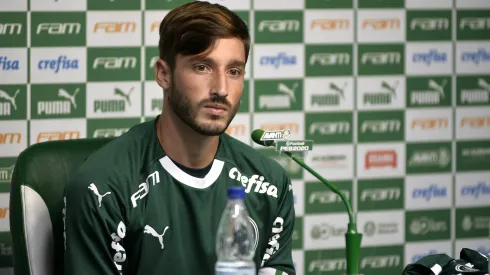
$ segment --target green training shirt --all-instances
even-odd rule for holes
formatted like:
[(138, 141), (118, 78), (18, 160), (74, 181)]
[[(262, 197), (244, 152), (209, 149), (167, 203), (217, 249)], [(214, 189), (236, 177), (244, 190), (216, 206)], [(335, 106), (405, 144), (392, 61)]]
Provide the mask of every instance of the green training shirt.
[(185, 172), (166, 155), (158, 141), (155, 120), (137, 125), (90, 156), (67, 185), (65, 192), (65, 233), (65, 274), (78, 275), (114, 275), (118, 274), (141, 275), (159, 275), (192, 274), (213, 275), (216, 261), (215, 243), (219, 220), (227, 202), (227, 187), (232, 186), (244, 186), (246, 193), (245, 203), (255, 232), (255, 261), (259, 274), (295, 274), (291, 251), (291, 238), (294, 226), (295, 215), (291, 182), (283, 168), (275, 161), (264, 156), (249, 146), (225, 134), (221, 134), (218, 150), (207, 174), (203, 177), (195, 177)]

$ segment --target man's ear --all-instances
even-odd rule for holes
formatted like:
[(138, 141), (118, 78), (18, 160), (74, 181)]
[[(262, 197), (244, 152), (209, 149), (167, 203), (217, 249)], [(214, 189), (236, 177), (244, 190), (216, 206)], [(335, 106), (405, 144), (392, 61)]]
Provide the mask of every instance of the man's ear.
[(163, 60), (160, 58), (155, 64), (156, 81), (160, 87), (161, 87), (165, 90), (171, 87), (171, 72), (170, 67), (167, 62)]

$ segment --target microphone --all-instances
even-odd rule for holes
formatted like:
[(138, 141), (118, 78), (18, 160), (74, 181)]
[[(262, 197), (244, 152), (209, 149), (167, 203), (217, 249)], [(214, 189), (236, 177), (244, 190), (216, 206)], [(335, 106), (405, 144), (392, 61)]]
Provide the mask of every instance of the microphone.
[[(282, 150), (281, 152), (287, 155), (319, 180), (335, 193), (340, 196), (347, 210), (349, 218), (348, 228), (345, 235), (346, 245), (347, 275), (360, 275), (359, 270), (360, 246), (361, 246), (362, 234), (358, 233), (356, 219), (353, 213), (351, 205), (344, 193), (339, 190), (338, 187), (328, 181), (307, 165), (304, 162), (301, 158), (294, 156), (291, 152)], [(289, 138), (290, 134), (289, 130), (268, 132), (260, 129), (257, 129), (252, 132), (251, 137), (255, 143), (266, 147), (276, 146), (276, 140), (280, 141)], [(281, 132), (286, 133), (281, 136)]]

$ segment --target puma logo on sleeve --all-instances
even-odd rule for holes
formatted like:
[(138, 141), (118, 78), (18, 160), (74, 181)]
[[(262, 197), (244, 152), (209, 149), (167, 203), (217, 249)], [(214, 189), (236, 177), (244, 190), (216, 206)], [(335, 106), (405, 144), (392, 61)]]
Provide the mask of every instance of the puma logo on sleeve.
[(91, 183), (88, 188), (93, 191), (96, 196), (98, 197), (99, 207), (101, 207), (101, 203), (104, 196), (111, 194), (111, 192), (107, 192), (102, 195), (101, 196), (95, 184), (93, 183)]

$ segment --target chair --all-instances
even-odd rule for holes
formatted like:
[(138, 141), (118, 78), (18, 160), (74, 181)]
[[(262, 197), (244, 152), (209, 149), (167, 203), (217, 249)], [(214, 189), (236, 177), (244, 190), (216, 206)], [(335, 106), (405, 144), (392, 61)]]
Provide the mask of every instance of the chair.
[(17, 160), (13, 171), (10, 198), (10, 224), (12, 240), (12, 248), (14, 275), (63, 275), (64, 238), (63, 233), (64, 226), (62, 210), (64, 205), (63, 196), (65, 185), (79, 165), (93, 152), (114, 138), (104, 138), (102, 139), (86, 139), (51, 141), (35, 144), (29, 147), (20, 154)]

